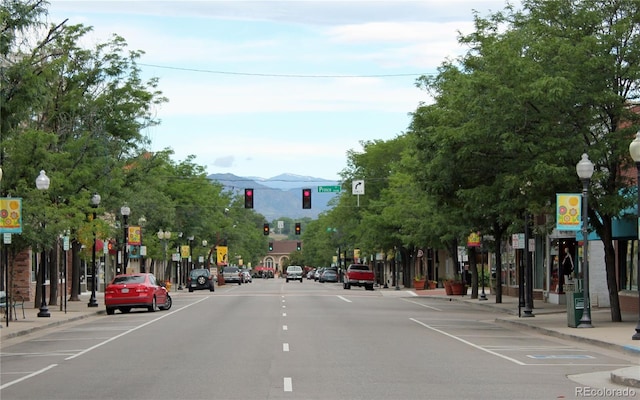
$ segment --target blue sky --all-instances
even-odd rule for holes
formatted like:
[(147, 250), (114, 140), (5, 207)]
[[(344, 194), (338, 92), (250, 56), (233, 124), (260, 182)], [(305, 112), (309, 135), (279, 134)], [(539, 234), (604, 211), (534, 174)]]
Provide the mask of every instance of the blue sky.
[(139, 62), (146, 77), (159, 77), (159, 88), (170, 101), (154, 111), (162, 123), (143, 132), (152, 142), (151, 150), (173, 149), (176, 162), (194, 154), (196, 163), (205, 167), (208, 173), (231, 173), (236, 175), (268, 178), (284, 173), (338, 180), (338, 173), (346, 167), (348, 150), (361, 151), (360, 141), (392, 139), (405, 131), (410, 121), (410, 114), (421, 102), (430, 103), (428, 95), (414, 86), (420, 74), (433, 74), (444, 60), (464, 53), (466, 49), (457, 44), (458, 32), (473, 32), (473, 9), (483, 16), (503, 9), (506, 3), (500, 0), (340, 1), (66, 1), (51, 0), (48, 19), (55, 23), (69, 17), (69, 24), (81, 23), (93, 27), (93, 33), (87, 39), (87, 46), (102, 41), (114, 33), (124, 37), (131, 49), (146, 51)]

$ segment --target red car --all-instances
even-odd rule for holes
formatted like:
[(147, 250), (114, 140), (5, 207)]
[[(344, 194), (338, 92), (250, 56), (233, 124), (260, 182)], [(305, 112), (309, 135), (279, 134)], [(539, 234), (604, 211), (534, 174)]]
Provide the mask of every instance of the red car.
[(111, 283), (107, 285), (104, 298), (107, 315), (113, 315), (117, 308), (123, 313), (127, 313), (133, 308), (146, 308), (151, 312), (157, 311), (155, 309), (167, 310), (171, 308), (172, 302), (171, 298), (165, 287), (160, 285), (153, 274), (147, 273), (139, 273), (135, 274), (125, 274), (116, 276)]

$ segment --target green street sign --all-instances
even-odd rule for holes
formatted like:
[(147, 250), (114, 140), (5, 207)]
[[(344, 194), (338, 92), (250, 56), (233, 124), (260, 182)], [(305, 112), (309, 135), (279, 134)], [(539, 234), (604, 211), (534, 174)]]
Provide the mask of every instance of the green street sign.
[(341, 186), (339, 185), (335, 185), (331, 186), (318, 186), (318, 192), (321, 193), (339, 193), (341, 190)]

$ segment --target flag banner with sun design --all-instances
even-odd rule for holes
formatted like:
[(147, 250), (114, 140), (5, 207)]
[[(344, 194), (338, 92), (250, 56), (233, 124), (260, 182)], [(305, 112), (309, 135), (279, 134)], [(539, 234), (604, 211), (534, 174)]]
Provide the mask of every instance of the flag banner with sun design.
[(0, 198), (0, 233), (9, 233), (22, 234), (22, 198)]
[(556, 194), (557, 198), (556, 228), (559, 230), (570, 231), (580, 231), (582, 226), (581, 224), (582, 220), (581, 211), (581, 194)]

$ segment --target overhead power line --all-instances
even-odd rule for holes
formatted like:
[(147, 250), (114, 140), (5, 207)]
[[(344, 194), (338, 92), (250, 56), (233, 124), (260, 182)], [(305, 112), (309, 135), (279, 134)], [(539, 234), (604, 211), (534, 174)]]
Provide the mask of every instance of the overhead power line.
[(313, 79), (318, 78), (369, 78), (392, 77), (405, 77), (430, 75), (434, 75), (436, 73), (411, 73), (389, 74), (370, 74), (348, 75), (332, 75), (310, 74), (285, 74), (263, 73), (238, 72), (234, 71), (225, 71), (178, 67), (167, 66), (154, 64), (138, 63), (138, 65), (143, 66), (166, 69), (191, 72), (225, 75), (249, 76), (268, 77), (303, 78)]

